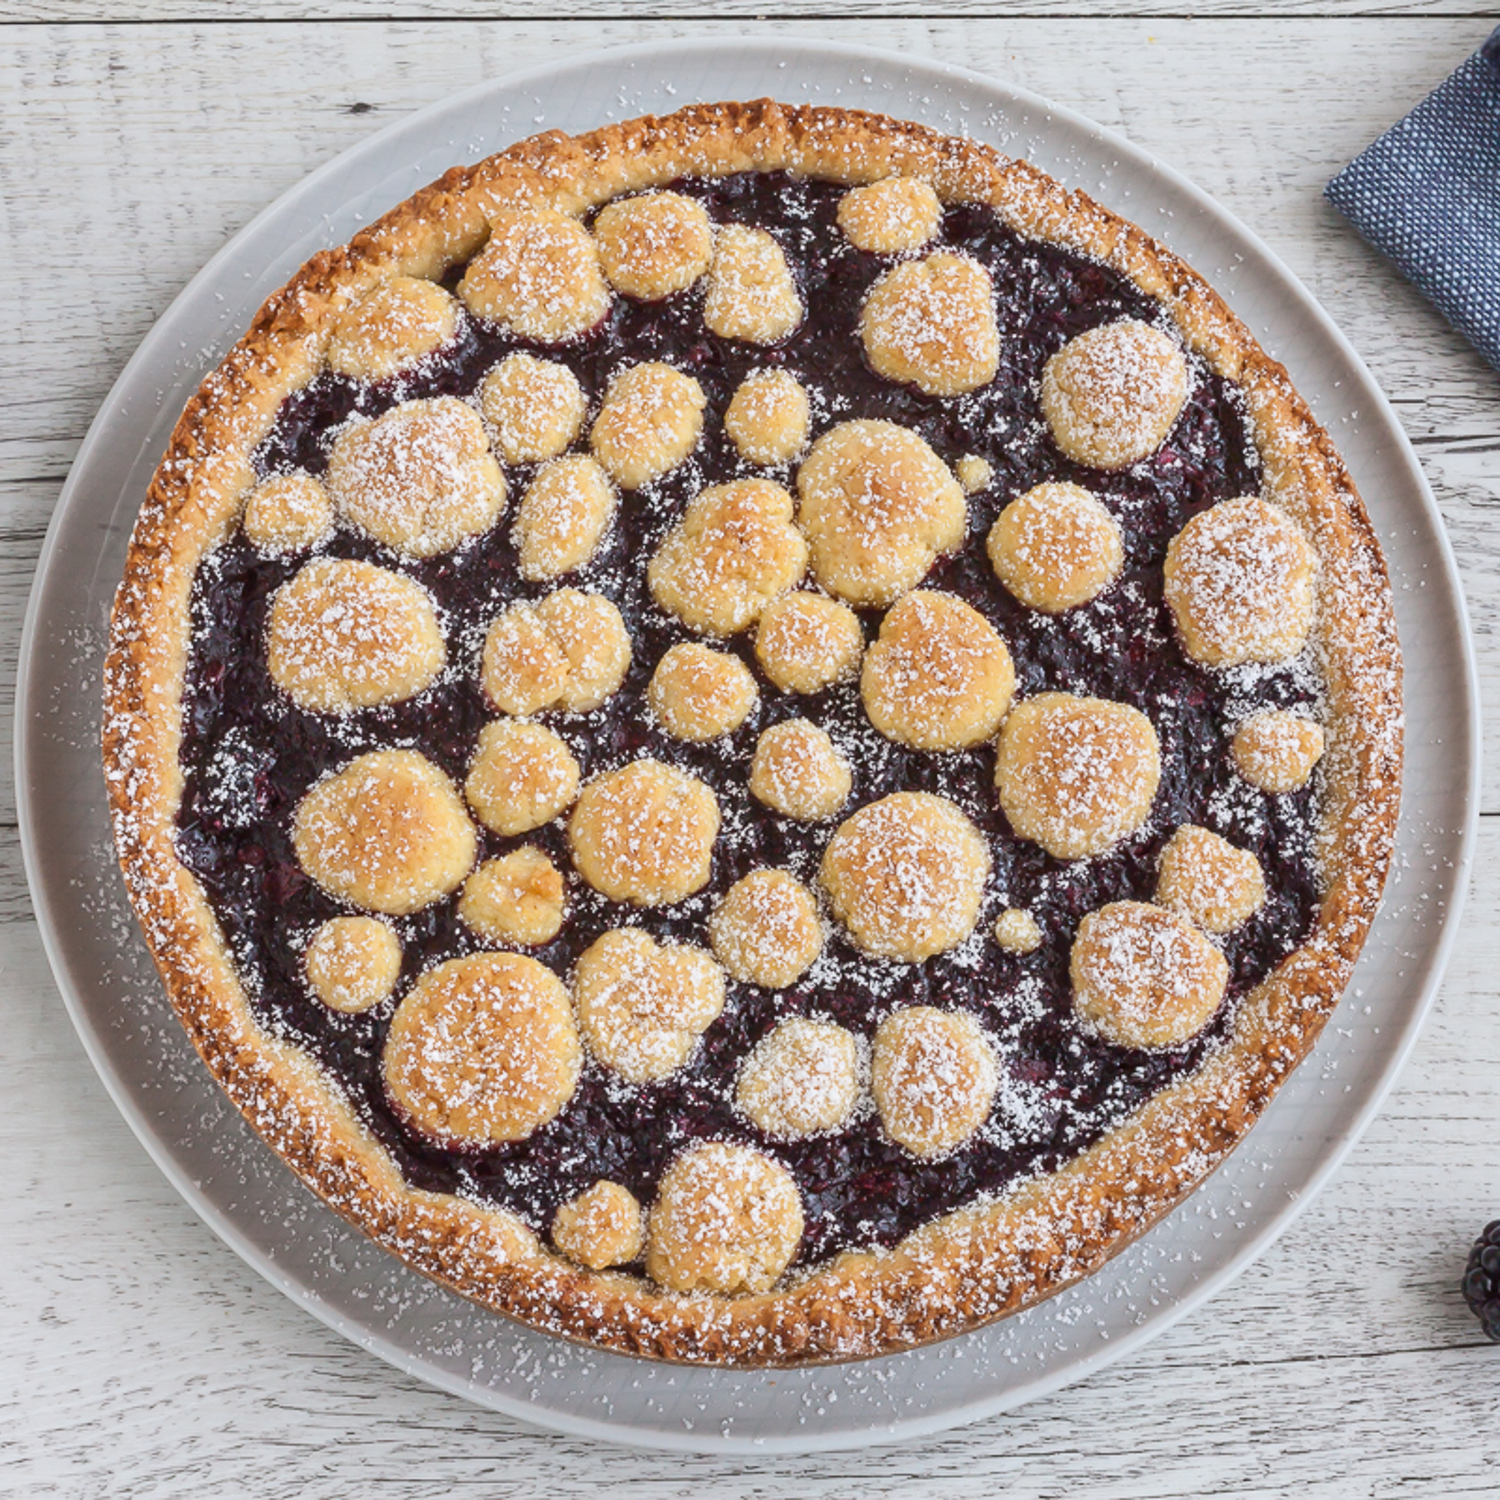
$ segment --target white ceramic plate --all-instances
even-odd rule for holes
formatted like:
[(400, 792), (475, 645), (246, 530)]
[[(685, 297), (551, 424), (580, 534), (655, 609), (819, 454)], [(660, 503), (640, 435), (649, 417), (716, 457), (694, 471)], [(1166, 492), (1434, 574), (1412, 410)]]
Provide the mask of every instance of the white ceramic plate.
[[(41, 929), (64, 1000), (112, 1098), (169, 1179), (230, 1247), (316, 1316), (405, 1370), (476, 1402), (567, 1432), (668, 1449), (800, 1453), (926, 1434), (1016, 1405), (1127, 1354), (1209, 1296), (1271, 1242), (1359, 1136), (1403, 1062), (1433, 995), (1456, 927), (1477, 810), (1478, 716), (1474, 668), (1458, 581), (1438, 514), (1398, 423), (1361, 362), (1308, 293), (1258, 240), (1184, 180), (1089, 121), (974, 73), (843, 46), (746, 41), (730, 49), (707, 41), (623, 49), (484, 85), (388, 128), (311, 175), (231, 240), (177, 299), (128, 364), (87, 435), (53, 518), (28, 611), (18, 688), (17, 767), (24, 855)], [(181, 406), (271, 293), (316, 249), (336, 244), (454, 163), (475, 159), (546, 126), (577, 131), (686, 102), (764, 96), (874, 108), (993, 143), (1120, 209), (1198, 266), (1280, 360), (1340, 443), (1388, 551), (1407, 666), (1407, 769), (1400, 839), (1390, 890), (1345, 1003), (1313, 1056), (1289, 1081), (1249, 1140), (1190, 1201), (1097, 1275), (1037, 1309), (933, 1349), (838, 1368), (769, 1373), (683, 1369), (583, 1351), (484, 1313), (405, 1268), (316, 1202), (246, 1127), (199, 1064), (165, 1000), (131, 915), (111, 852), (98, 756), (98, 687), (107, 616), (138, 502)]]

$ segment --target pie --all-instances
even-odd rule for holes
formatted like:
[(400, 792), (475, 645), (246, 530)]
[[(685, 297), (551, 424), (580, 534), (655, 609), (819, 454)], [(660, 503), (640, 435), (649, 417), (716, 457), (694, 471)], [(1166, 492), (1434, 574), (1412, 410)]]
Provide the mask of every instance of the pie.
[(1383, 557), (1349, 474), (1287, 377), (1195, 271), (1110, 211), (984, 146), (876, 115), (763, 102), (698, 106), (573, 137), (549, 132), (445, 177), (291, 279), (187, 405), (143, 504), (114, 610), (103, 747), (121, 866), (172, 1003), (214, 1077), (307, 1186), (391, 1253), (490, 1310), (589, 1345), (669, 1360), (784, 1366), (878, 1355), (980, 1327), (1088, 1275), (1192, 1191), (1246, 1134), (1335, 1008), (1377, 906), (1391, 853), (1401, 770), (1400, 660)]

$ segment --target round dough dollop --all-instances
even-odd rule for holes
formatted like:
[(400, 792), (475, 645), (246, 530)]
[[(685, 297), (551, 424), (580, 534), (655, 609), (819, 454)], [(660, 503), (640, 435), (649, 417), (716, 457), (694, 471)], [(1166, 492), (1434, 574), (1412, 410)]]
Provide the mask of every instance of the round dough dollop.
[(853, 611), (838, 601), (808, 592), (791, 592), (765, 606), (759, 619), (755, 643), (756, 658), (772, 684), (790, 693), (811, 694), (856, 675), (865, 645), (862, 625)]
[(503, 609), (488, 629), (481, 664), (481, 685), (488, 698), (503, 712), (522, 716), (553, 708), (568, 713), (586, 713), (598, 707), (621, 687), (632, 657), (631, 642), (618, 608), (604, 596), (563, 588), (537, 602), (517, 601)]
[(482, 864), (465, 881), (458, 909), (460, 918), (489, 943), (535, 946), (550, 942), (562, 928), (566, 906), (565, 888), (562, 875), (541, 850), (524, 847)]
[(672, 191), (655, 191), (615, 200), (603, 206), (594, 220), (593, 233), (606, 276), (617, 291), (638, 300), (655, 301), (691, 287), (708, 269), (714, 256), (713, 226), (701, 202)]
[(273, 681), (301, 708), (317, 713), (342, 714), (410, 698), (428, 688), (442, 670), (447, 656), (431, 595), (413, 580), (365, 562), (321, 557), (307, 564), (272, 596), (267, 633), (267, 669)]
[(451, 340), (457, 328), (457, 304), (452, 296), (432, 281), (408, 276), (396, 276), (372, 288), (337, 318), (327, 352), (328, 367), (337, 373), (364, 380), (377, 380), (387, 377)]
[(250, 544), (263, 554), (280, 555), (308, 549), (330, 538), (334, 529), (334, 506), (324, 486), (305, 473), (295, 472), (271, 477), (255, 487), (247, 498), (243, 521), (244, 533)]
[(729, 734), (744, 722), (756, 705), (758, 693), (753, 673), (735, 656), (696, 643), (681, 643), (669, 648), (658, 663), (647, 688), (647, 703), (668, 734), (688, 742), (706, 742)]
[(1302, 649), (1312, 624), (1316, 601), (1317, 557), (1297, 526), (1285, 512), (1253, 495), (1222, 502), (1191, 519), (1171, 541), (1166, 557), (1164, 593), (1188, 656), (1210, 668), (1290, 659)]
[(891, 740), (922, 750), (939, 751), (967, 748), (991, 739), (1010, 708), (1015, 682), (1013, 663), (1005, 642), (980, 613), (952, 595), (919, 589), (902, 597), (884, 617), (878, 638), (865, 655), (860, 689), (867, 715), (877, 730)]
[(781, 486), (764, 479), (742, 479), (705, 489), (690, 503), (680, 523), (667, 535), (648, 566), (648, 580), (655, 602), (696, 631), (723, 637), (753, 625), (766, 605), (795, 586), (807, 571), (808, 545), (793, 522), (793, 497)]
[(457, 291), (471, 312), (520, 337), (545, 344), (559, 344), (583, 336), (601, 322), (610, 308), (610, 296), (594, 242), (585, 228), (574, 219), (550, 209), (500, 210), (492, 216), (490, 240), (469, 264)]
[(803, 305), (785, 255), (777, 241), (764, 230), (731, 223), (720, 228), (704, 308), (704, 321), (709, 330), (720, 337), (762, 345), (774, 344), (790, 335), (803, 320)]
[(1242, 721), (1235, 732), (1230, 749), (1237, 769), (1245, 779), (1262, 790), (1275, 794), (1297, 791), (1306, 784), (1325, 749), (1325, 735), (1321, 726), (1309, 718), (1286, 711), (1272, 710), (1256, 714)]
[(1026, 606), (1048, 613), (1057, 613), (1091, 601), (1107, 588), (1120, 572), (1125, 557), (1120, 528), (1101, 502), (1083, 487), (1068, 483), (1042, 483), (1006, 505), (987, 538), (987, 553), (997, 576), (1013, 596)]
[(805, 886), (784, 871), (762, 868), (747, 875), (730, 887), (709, 921), (709, 936), (716, 956), (734, 978), (769, 989), (782, 989), (796, 982), (818, 958), (824, 937), (815, 899)]
[(1019, 908), (1006, 908), (995, 921), (994, 934), (997, 944), (1006, 951), (1024, 955), (1035, 951), (1042, 943), (1043, 935), (1039, 925), (1030, 912)]
[(1048, 360), (1043, 373), (1040, 403), (1056, 444), (1065, 456), (1080, 464), (1103, 470), (1123, 469), (1156, 453), (1172, 429), (1190, 392), (1187, 364), (1178, 345), (1166, 334), (1139, 320), (1127, 319), (1094, 328), (1073, 338)]
[(452, 783), (436, 766), (414, 750), (383, 750), (362, 755), (309, 789), (295, 812), (292, 837), (299, 864), (315, 883), (335, 898), (387, 915), (407, 915), (422, 909), (456, 890), (475, 863), (477, 834)]
[(942, 219), (942, 204), (929, 181), (894, 175), (849, 191), (840, 199), (836, 222), (854, 247), (872, 254), (905, 254), (920, 249), (937, 235)]
[(1237, 848), (1212, 831), (1189, 824), (1178, 828), (1163, 850), (1155, 899), (1158, 904), (1182, 914), (1209, 934), (1224, 934), (1234, 930), (1258, 911), (1265, 901), (1266, 887), (1260, 863), (1252, 852)]
[(1225, 956), (1187, 919), (1152, 905), (1124, 900), (1106, 905), (1082, 919), (1070, 958), (1074, 1011), (1105, 1039), (1125, 1047), (1145, 1049), (1174, 1047), (1188, 1041), (1209, 1022), (1222, 1000), (1229, 976)]
[(616, 503), (614, 490), (602, 467), (587, 455), (568, 455), (546, 463), (527, 486), (517, 511), (513, 534), (518, 554), (518, 571), (523, 578), (534, 581), (550, 580), (585, 566), (595, 555), (614, 514)]
[(676, 903), (697, 892), (708, 882), (720, 818), (715, 794), (698, 778), (647, 757), (596, 778), (584, 787), (568, 824), (568, 834), (577, 871), (587, 883), (610, 899), (648, 907)]
[(507, 356), (488, 373), (480, 389), (480, 408), (493, 431), (496, 451), (507, 464), (545, 461), (562, 454), (581, 432), (586, 410), (585, 398), (577, 378), (565, 365), (518, 351)]
[(565, 741), (550, 728), (524, 720), (504, 719), (488, 723), (481, 732), (464, 790), (468, 804), (486, 827), (503, 836), (522, 834), (548, 823), (575, 802), (581, 779), (580, 765)]
[(820, 875), (835, 914), (861, 949), (876, 956), (916, 963), (957, 946), (974, 930), (990, 868), (989, 849), (980, 833), (958, 807), (943, 797), (921, 792), (898, 792), (860, 809), (840, 826), (824, 852)]
[(805, 1222), (796, 1181), (777, 1161), (748, 1147), (706, 1141), (688, 1148), (672, 1162), (663, 1176), (649, 1217), (646, 1262), (648, 1275), (667, 1290), (683, 1293), (700, 1291), (724, 1294), (768, 1291), (790, 1264), (801, 1242)]
[(835, 1023), (792, 1016), (780, 1022), (750, 1053), (741, 1069), (736, 1088), (736, 1107), (759, 1129), (774, 1139), (795, 1140), (839, 1130), (852, 1119), (860, 1097), (860, 1052), (856, 1036)]
[(811, 423), (811, 404), (806, 390), (793, 374), (781, 368), (751, 371), (736, 390), (724, 414), (724, 428), (742, 459), (761, 466), (788, 463), (804, 449)]
[(852, 789), (852, 769), (825, 730), (806, 719), (797, 718), (775, 724), (762, 733), (753, 754), (748, 786), (755, 799), (785, 816), (801, 821), (813, 822), (832, 817), (844, 807)]
[(627, 367), (611, 380), (592, 428), (590, 442), (594, 456), (622, 489), (636, 490), (678, 467), (697, 446), (702, 430), (705, 395), (697, 380), (661, 362), (651, 362)]
[(724, 975), (715, 960), (701, 948), (674, 942), (659, 943), (639, 929), (616, 929), (603, 934), (580, 956), (573, 982), (580, 1027), (592, 1055), (606, 1068), (635, 1085), (663, 1079), (680, 1069), (696, 1048), (700, 1036), (722, 1012), (725, 996)]
[(641, 1256), (645, 1242), (645, 1217), (643, 1208), (633, 1194), (620, 1183), (600, 1179), (590, 1188), (558, 1208), (552, 1221), (551, 1237), (558, 1250), (577, 1263), (595, 1271), (632, 1262)]
[(961, 545), (968, 521), (964, 494), (947, 467), (917, 433), (887, 421), (870, 419), (841, 423), (819, 438), (798, 471), (799, 522), (808, 541), (813, 575), (830, 593), (857, 606), (885, 606), (922, 580), (939, 554)]
[(573, 1096), (581, 1068), (582, 1052), (566, 988), (548, 969), (527, 955), (488, 953), (443, 962), (422, 975), (395, 1011), (381, 1062), (388, 1094), (402, 1113), (429, 1138), (451, 1149), (480, 1148), (521, 1140), (557, 1116)]
[(1017, 704), (1000, 734), (995, 777), (1000, 803), (1017, 836), (1034, 841), (1058, 859), (1073, 860), (1100, 854), (1142, 827), (1149, 816), (1160, 777), (1160, 747), (1151, 721), (1136, 709), (1112, 701), (1060, 693), (1044, 693)]
[(422, 559), (445, 552), (492, 527), (505, 507), (506, 489), (502, 472), (490, 452), (481, 419), (471, 407), (451, 396), (401, 403), (373, 421), (357, 419), (335, 441), (327, 472), (327, 484), (339, 512), (361, 531), (397, 552)]
[(963, 1145), (987, 1119), (998, 1085), (998, 1071), (993, 1050), (977, 1020), (966, 1011), (945, 1011), (926, 1006), (912, 1006), (889, 1015), (877, 1029), (872, 1048), (871, 1089), (884, 1129), (896, 1142), (917, 1157), (928, 1159), (943, 1156)]
[(387, 923), (367, 916), (340, 916), (324, 922), (313, 935), (303, 953), (304, 973), (312, 993), (329, 1008), (345, 1014), (364, 1013), (386, 1000), (394, 990), (402, 964), (402, 949), (396, 934)]
[(994, 379), (999, 364), (999, 334), (993, 304), (993, 289), (989, 273), (973, 259), (940, 250), (920, 260), (903, 263), (886, 272), (872, 287), (862, 311), (860, 329), (867, 358), (876, 372), (887, 379), (915, 386), (928, 395), (950, 397), (977, 389)]

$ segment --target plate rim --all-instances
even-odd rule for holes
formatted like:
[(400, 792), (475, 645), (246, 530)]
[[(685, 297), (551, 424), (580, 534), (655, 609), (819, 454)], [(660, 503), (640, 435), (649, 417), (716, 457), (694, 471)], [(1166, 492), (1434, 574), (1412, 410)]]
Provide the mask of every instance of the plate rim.
[[(1479, 817), (1482, 721), (1473, 635), (1454, 551), (1425, 474), (1392, 407), (1353, 345), (1283, 260), (1252, 230), (1172, 166), (1088, 117), (1006, 80), (967, 67), (879, 48), (828, 40), (786, 42), (761, 28), (736, 38), (736, 50), (766, 49), (790, 61), (811, 55), (898, 69), (911, 92), (919, 75), (939, 87), (957, 80), (1083, 132), (1172, 186), (1220, 228), (1250, 245), (1350, 366), (1413, 481), (1438, 551), (1456, 612), (1468, 724), (1464, 814), (1453, 871), (1453, 887), (1435, 944), (1427, 950), (1428, 977), (1374, 1088), (1296, 1196), (1272, 1211), (1263, 1227), (1242, 1236), (1237, 1250), (1146, 1324), (1057, 1370), (967, 1402), (864, 1431), (751, 1438), (650, 1430), (553, 1410), (468, 1383), (346, 1316), (282, 1272), (169, 1156), (123, 1078), (117, 1073), (71, 979), (61, 934), (44, 899), (29, 773), (32, 724), (32, 665), (45, 588), (66, 520), (108, 418), (139, 367), (149, 365), (171, 336), (171, 318), (267, 220), (286, 212), (359, 159), (378, 154), (386, 141), (451, 113), (458, 116), (492, 94), (514, 93), (607, 63), (625, 75), (632, 67), (715, 51), (720, 44), (707, 37), (676, 38), (591, 50), (484, 80), (388, 123), (300, 178), (228, 238), (174, 297), (127, 360), (88, 428), (54, 506), (27, 601), (17, 667), (13, 752), (20, 842), (28, 888), (49, 967), (90, 1062), (147, 1154), (208, 1227), (266, 1280), (325, 1324), (408, 1374), (459, 1397), (553, 1431), (655, 1450), (728, 1454), (799, 1454), (917, 1438), (969, 1423), (1048, 1394), (1123, 1358), (1200, 1306), (1268, 1249), (1321, 1190), (1365, 1132), (1401, 1073), (1436, 998), (1462, 921)], [(718, 1372), (688, 1368), (688, 1378)]]

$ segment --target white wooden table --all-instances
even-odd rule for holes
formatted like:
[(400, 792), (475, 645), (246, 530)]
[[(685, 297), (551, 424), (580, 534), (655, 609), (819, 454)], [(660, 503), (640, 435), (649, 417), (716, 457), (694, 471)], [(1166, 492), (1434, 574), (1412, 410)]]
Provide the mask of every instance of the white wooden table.
[(1456, 1288), (1469, 1240), (1500, 1208), (1500, 837), (1500, 756), (1487, 774), (1476, 873), (1460, 940), (1432, 1020), (1381, 1115), (1325, 1191), (1254, 1269), (1139, 1355), (1051, 1398), (936, 1441), (807, 1460), (740, 1461), (654, 1457), (551, 1436), (421, 1387), (317, 1325), (244, 1267), (180, 1202), (115, 1113), (72, 1031), (45, 964), (22, 876), (9, 764), (10, 698), (22, 610), (45, 525), (79, 440), (126, 358), (171, 298), (227, 236), (307, 172), (378, 126), (453, 90), (578, 49), (690, 34), (734, 40), (748, 17), (766, 16), (790, 37), (840, 37), (974, 66), (1063, 102), (1155, 151), (1257, 228), (1321, 299), (1374, 369), (1419, 451), (1461, 558), (1487, 697), (1500, 702), (1500, 379), (1320, 201), (1326, 178), (1473, 51), (1497, 20), (1462, 0), (1201, 0), (1193, 14), (1131, 15), (1125, 0), (951, 0), (926, 18), (898, 0), (718, 0), (657, 0), (645, 19), (617, 0), (523, 0), (505, 21), (481, 20), (482, 0), (0, 0), (0, 260), (9, 335), (0, 358), (0, 692), (5, 698), (0, 804), (0, 1151), (10, 1181), (0, 1216), (0, 1494), (22, 1496), (501, 1496), (870, 1495), (1347, 1496), (1500, 1494), (1500, 1347), (1485, 1345)]

